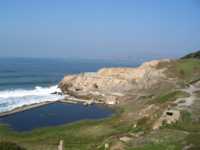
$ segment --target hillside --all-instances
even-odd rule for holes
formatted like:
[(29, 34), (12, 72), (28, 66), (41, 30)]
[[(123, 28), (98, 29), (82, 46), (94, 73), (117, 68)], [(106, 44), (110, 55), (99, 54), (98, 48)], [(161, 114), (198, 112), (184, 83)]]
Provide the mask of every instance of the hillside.
[(199, 51), (189, 54), (181, 58), (184, 59), (191, 59), (189, 58), (196, 59), (200, 59), (200, 49)]
[[(83, 121), (71, 124), (34, 130), (35, 131), (24, 133), (18, 133), (8, 129), (5, 125), (0, 125), (0, 137), (5, 141), (14, 142), (28, 150), (56, 150), (60, 140), (63, 140), (65, 150), (196, 150), (200, 149), (200, 83), (199, 79), (200, 75), (200, 61), (196, 59), (181, 59), (179, 60), (163, 60), (147, 62), (137, 68), (105, 68), (93, 73), (85, 73), (74, 75), (67, 75), (60, 83), (60, 87), (64, 93), (69, 94), (77, 98), (83, 98), (86, 100), (91, 100), (102, 101), (110, 107), (114, 109), (116, 114), (111, 117), (102, 120), (92, 121)], [(110, 104), (111, 100), (116, 102)]]

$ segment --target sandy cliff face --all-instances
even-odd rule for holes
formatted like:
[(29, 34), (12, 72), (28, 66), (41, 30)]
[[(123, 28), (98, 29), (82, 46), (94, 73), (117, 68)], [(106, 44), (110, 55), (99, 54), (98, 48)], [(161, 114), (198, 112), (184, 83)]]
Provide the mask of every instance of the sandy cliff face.
[(92, 73), (83, 73), (75, 75), (69, 75), (65, 76), (63, 80), (60, 82), (59, 86), (62, 90), (65, 93), (77, 95), (86, 95), (90, 94), (90, 96), (93, 95), (110, 96), (117, 95), (116, 97), (131, 90), (138, 89), (143, 89), (148, 88), (152, 86), (161, 80), (165, 80), (165, 73), (164, 75), (165, 68), (159, 69), (156, 67), (162, 62), (168, 62), (171, 60), (156, 60), (154, 61), (148, 62), (141, 65), (140, 67), (136, 68), (104, 68), (99, 70), (99, 71)]

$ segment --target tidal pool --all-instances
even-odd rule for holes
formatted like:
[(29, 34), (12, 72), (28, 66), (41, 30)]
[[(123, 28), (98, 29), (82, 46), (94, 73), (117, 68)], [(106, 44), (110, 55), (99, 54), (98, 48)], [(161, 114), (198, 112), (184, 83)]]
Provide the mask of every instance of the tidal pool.
[(36, 128), (52, 126), (60, 125), (77, 121), (88, 119), (100, 119), (111, 116), (113, 112), (112, 111), (112, 110), (104, 106), (98, 105), (93, 105), (85, 106), (81, 104), (71, 104), (56, 102), (50, 104), (35, 108), (21, 112), (18, 112), (14, 114), (6, 116), (0, 117), (0, 123), (7, 124), (11, 128), (16, 131), (29, 131)]

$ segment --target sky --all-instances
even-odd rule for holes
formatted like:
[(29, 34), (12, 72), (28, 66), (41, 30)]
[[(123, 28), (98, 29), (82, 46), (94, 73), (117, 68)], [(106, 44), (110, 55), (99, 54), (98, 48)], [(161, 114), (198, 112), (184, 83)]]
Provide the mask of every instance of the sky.
[(191, 52), (200, 49), (200, 0), (0, 0), (0, 57), (30, 57), (71, 58), (104, 59), (140, 59), (175, 58)]

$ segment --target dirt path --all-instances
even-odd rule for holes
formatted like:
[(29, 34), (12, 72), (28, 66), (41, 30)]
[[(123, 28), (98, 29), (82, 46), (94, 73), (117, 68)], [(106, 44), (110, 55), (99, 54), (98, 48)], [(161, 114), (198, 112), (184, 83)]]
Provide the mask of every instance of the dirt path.
[(63, 142), (64, 144), (63, 140), (61, 140), (59, 141), (58, 150), (64, 150), (63, 147)]
[(188, 88), (182, 89), (180, 90), (187, 93), (191, 96), (183, 98), (179, 98), (174, 102), (177, 104), (177, 108), (181, 109), (191, 106), (194, 102), (197, 97), (195, 96), (195, 92), (200, 90), (200, 88), (194, 85), (190, 85)]

